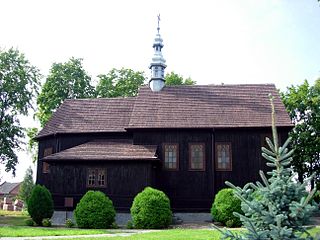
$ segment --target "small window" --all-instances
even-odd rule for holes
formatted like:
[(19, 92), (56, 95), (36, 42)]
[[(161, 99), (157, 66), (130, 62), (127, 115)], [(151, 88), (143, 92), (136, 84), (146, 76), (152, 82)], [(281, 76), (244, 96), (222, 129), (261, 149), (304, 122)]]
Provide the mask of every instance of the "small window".
[(47, 148), (45, 148), (43, 153), (43, 157), (45, 157), (51, 155), (53, 152), (53, 148), (51, 147)]
[(43, 162), (42, 171), (44, 173), (50, 173), (50, 167), (49, 163), (45, 162)]
[(192, 170), (205, 170), (205, 144), (203, 143), (198, 143), (196, 144), (189, 144), (189, 169)]
[(64, 206), (67, 207), (73, 207), (73, 198), (71, 197), (65, 197), (64, 200)]
[(96, 185), (95, 178), (95, 169), (89, 169), (88, 172), (88, 186), (94, 186)]
[(106, 185), (106, 170), (104, 169), (100, 169), (94, 168), (96, 169), (88, 169), (87, 174), (87, 187), (105, 187)]
[(233, 170), (232, 169), (232, 154), (231, 143), (216, 143), (216, 170), (229, 171)]
[(165, 169), (172, 170), (177, 170), (178, 168), (178, 144), (164, 144), (164, 165)]

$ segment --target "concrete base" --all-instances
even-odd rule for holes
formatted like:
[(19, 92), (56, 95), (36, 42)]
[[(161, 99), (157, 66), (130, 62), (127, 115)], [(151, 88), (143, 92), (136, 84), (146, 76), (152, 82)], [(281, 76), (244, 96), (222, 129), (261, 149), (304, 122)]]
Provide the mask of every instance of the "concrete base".
[(73, 211), (54, 211), (54, 213), (51, 219), (51, 221), (52, 225), (56, 225), (60, 226), (65, 225), (66, 221), (66, 219), (71, 219), (75, 224), (75, 220), (73, 215)]
[[(179, 219), (180, 224), (181, 223), (201, 223), (212, 222), (212, 218), (210, 213), (174, 213), (174, 219)], [(55, 225), (65, 225), (65, 223), (67, 218), (72, 219), (74, 223), (75, 221), (72, 211), (54, 211), (54, 213), (51, 219), (52, 224)], [(131, 217), (130, 213), (117, 213), (116, 216), (116, 224), (119, 226), (126, 226), (128, 222), (132, 220)]]

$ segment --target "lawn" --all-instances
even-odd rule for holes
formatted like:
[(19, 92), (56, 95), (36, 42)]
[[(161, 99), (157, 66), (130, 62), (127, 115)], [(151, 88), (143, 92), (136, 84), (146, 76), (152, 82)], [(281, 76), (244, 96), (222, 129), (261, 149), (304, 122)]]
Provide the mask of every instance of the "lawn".
[[(96, 237), (92, 238), (88, 237), (83, 237), (83, 239), (104, 240), (110, 239), (121, 240), (185, 240), (211, 240), (220, 239), (220, 234), (217, 230), (211, 229), (176, 229), (162, 230), (145, 233), (136, 233), (129, 236), (117, 236), (117, 233), (126, 232), (126, 230), (111, 231), (103, 229), (81, 229), (73, 228), (53, 227), (49, 228), (39, 227), (33, 227), (25, 226), (24, 221), (30, 217), (26, 213), (8, 212), (0, 211), (0, 224), (4, 226), (0, 226), (0, 237), (22, 237), (45, 236), (60, 236), (83, 235), (114, 233), (115, 237)], [(310, 233), (314, 236), (320, 236), (320, 227), (310, 229)], [(68, 239), (73, 240), (75, 238), (70, 238)], [(66, 237), (65, 240), (69, 238)]]
[(85, 229), (69, 228), (64, 228), (58, 227), (60, 228), (51, 227), (53, 228), (34, 227), (30, 227), (25, 225), (25, 220), (30, 218), (27, 212), (22, 212), (6, 211), (0, 210), (0, 225), (2, 225), (0, 228), (0, 237), (19, 237), (26, 236), (24, 237), (41, 236), (58, 236), (77, 235), (100, 234), (109, 232), (106, 230)]
[[(171, 230), (163, 230), (154, 232), (134, 234), (130, 236), (124, 237), (117, 236), (111, 237), (103, 237), (87, 238), (83, 238), (87, 240), (95, 240), (106, 240), (110, 239), (115, 240), (219, 240), (221, 235), (217, 230), (189, 229), (175, 229)], [(310, 232), (314, 237), (316, 234), (320, 234), (320, 228), (314, 228)], [(73, 240), (70, 238), (60, 239), (61, 240)], [(315, 238), (318, 239), (320, 238)]]
[(0, 229), (0, 237), (23, 237), (44, 236), (62, 236), (81, 235), (96, 234), (100, 234), (111, 233), (106, 230), (100, 229), (88, 229), (66, 228), (59, 228), (51, 227), (49, 228), (39, 227), (17, 226), (2, 226)]
[(23, 212), (7, 211), (0, 210), (0, 224), (19, 226), (25, 226), (25, 220), (29, 218), (28, 214), (27, 212)]

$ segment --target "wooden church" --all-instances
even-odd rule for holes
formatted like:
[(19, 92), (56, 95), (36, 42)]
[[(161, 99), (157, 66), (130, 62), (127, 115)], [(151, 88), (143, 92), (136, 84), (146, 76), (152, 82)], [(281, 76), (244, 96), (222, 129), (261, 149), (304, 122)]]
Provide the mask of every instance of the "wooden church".
[(141, 87), (136, 97), (120, 98), (74, 99), (66, 100), (56, 111), (37, 137), (39, 143), (37, 184), (45, 185), (53, 195), (55, 210), (72, 210), (88, 190), (98, 190), (104, 192), (113, 202), (118, 211), (128, 211), (136, 194), (140, 192), (148, 185), (166, 192), (171, 201), (171, 205), (174, 211), (196, 212), (209, 210), (215, 195), (220, 189), (226, 187), (224, 183), (227, 180), (241, 186), (248, 182), (257, 180), (259, 169), (266, 170), (265, 160), (261, 156), (261, 147), (265, 145), (264, 137), (271, 136), (271, 110), (268, 94), (275, 96), (276, 119), (280, 140), (285, 140), (292, 125), (276, 88), (273, 84), (165, 86), (164, 73), (166, 66), (162, 53), (163, 42), (158, 29), (153, 45), (154, 53), (150, 66), (151, 76), (148, 86)]

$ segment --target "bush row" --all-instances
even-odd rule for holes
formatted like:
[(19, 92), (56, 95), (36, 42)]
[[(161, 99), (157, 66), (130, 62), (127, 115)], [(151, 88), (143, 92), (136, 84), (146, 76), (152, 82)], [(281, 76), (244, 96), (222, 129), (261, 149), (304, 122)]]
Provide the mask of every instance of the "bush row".
[[(143, 191), (137, 194), (130, 209), (132, 220), (129, 224), (131, 228), (154, 229), (166, 228), (172, 223), (172, 213), (169, 199), (164, 192), (147, 186)], [(94, 191), (90, 190), (83, 196), (77, 205), (74, 213), (76, 222), (79, 228), (109, 228), (114, 226), (116, 213), (112, 201), (103, 193), (99, 191)], [(242, 213), (240, 200), (233, 195), (233, 189), (223, 189), (216, 195), (211, 209), (211, 213), (214, 221), (218, 221), (229, 227), (240, 226), (241, 224), (240, 219), (233, 215), (233, 212), (237, 212)], [(28, 211), (33, 221), (40, 226), (51, 226), (50, 219), (53, 213), (53, 203), (51, 193), (44, 187), (37, 184), (32, 191), (28, 204)], [(69, 218), (66, 225), (71, 228), (74, 224)], [(30, 226), (33, 222), (28, 223)]]

